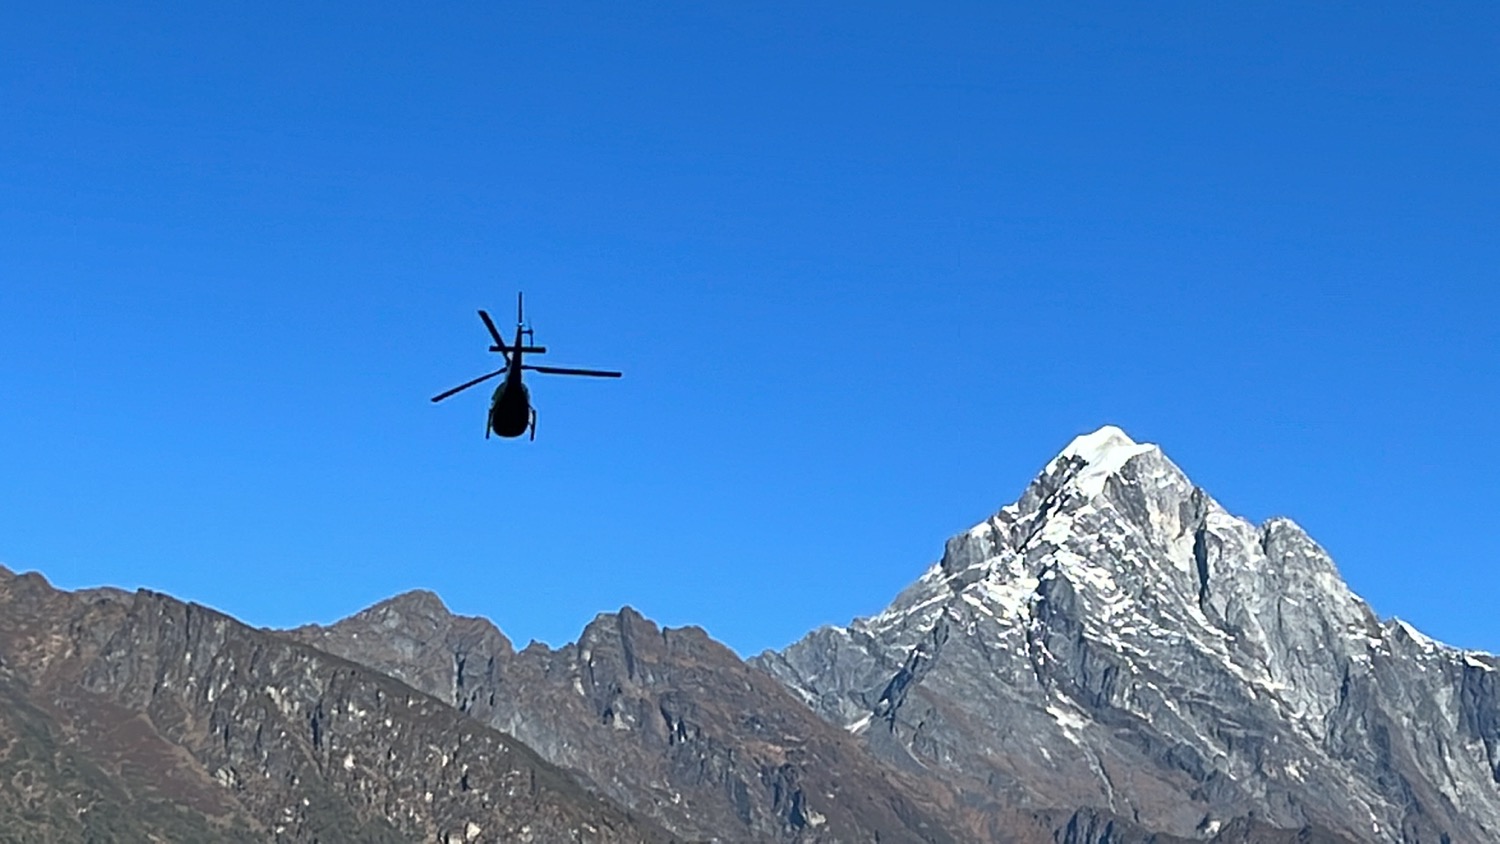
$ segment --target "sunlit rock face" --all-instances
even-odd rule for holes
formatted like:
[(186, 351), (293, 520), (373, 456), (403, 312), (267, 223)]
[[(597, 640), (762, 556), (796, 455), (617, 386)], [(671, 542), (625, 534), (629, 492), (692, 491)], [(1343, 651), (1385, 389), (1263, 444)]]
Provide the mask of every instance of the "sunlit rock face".
[[(954, 842), (984, 839), (989, 818), (957, 806), (951, 788), (888, 768), (856, 738), (822, 720), (772, 678), (752, 668), (699, 628), (665, 629), (629, 609), (599, 615), (574, 643), (555, 650), (536, 643), (518, 653), (489, 621), (452, 615), (429, 593), (399, 595), (329, 627), (309, 626), (290, 632), (294, 637), (386, 673), (442, 699), (479, 722), (512, 734), (604, 795), (691, 841), (758, 842)], [(995, 841), (1049, 841), (1052, 824), (1024, 817), (1013, 834)]]
[[(690, 841), (759, 842), (995, 842), (999, 844), (1171, 844), (1177, 842), (1108, 809), (1058, 801), (1025, 806), (1016, 793), (961, 776), (937, 776), (920, 765), (883, 762), (866, 741), (870, 733), (826, 722), (774, 678), (745, 663), (699, 628), (663, 629), (630, 609), (598, 616), (574, 643), (555, 650), (535, 643), (518, 653), (489, 621), (452, 615), (429, 593), (413, 592), (387, 600), (329, 627), (307, 626), (289, 635), (423, 689), (479, 721), (515, 736), (601, 793)], [(1219, 829), (1216, 840), (1229, 844), (1342, 841), (1298, 828), (1295, 838), (1247, 817)]]
[(1439, 645), (1400, 621), (1383, 622), (1344, 584), (1329, 556), (1292, 521), (1277, 518), (1258, 526), (1230, 514), (1153, 445), (1137, 444), (1115, 427), (1079, 437), (1045, 467), (1017, 502), (948, 542), (941, 559), (875, 617), (816, 631), (785, 650), (753, 659), (829, 721), (859, 735), (885, 760), (977, 792), (1003, 795), (1023, 806), (1095, 807), (1157, 831), (1189, 838), (1213, 838), (1246, 818), (1287, 829), (1323, 829), (1353, 841), (1471, 842), (1500, 841), (1500, 673), (1494, 657)]

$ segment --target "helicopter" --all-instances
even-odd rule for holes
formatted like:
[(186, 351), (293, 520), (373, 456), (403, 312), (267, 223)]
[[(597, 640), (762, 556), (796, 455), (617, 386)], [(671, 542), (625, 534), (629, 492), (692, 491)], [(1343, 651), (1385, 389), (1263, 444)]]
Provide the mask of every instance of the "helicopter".
[(527, 370), (548, 374), (619, 378), (623, 372), (523, 364), (523, 354), (546, 354), (546, 347), (534, 345), (534, 332), (524, 321), (523, 294), (518, 292), (515, 341), (510, 346), (505, 343), (488, 313), (482, 309), (477, 312), (494, 341), (488, 351), (500, 353), (506, 360), (505, 366), (432, 397), (431, 401), (435, 403), (496, 376), (505, 374), (506, 378), (494, 391), (486, 421), (486, 439), (492, 432), (499, 437), (515, 438), (529, 431), (531, 440), (535, 440), (537, 411), (531, 404), (528, 390), (522, 380), (522, 372)]

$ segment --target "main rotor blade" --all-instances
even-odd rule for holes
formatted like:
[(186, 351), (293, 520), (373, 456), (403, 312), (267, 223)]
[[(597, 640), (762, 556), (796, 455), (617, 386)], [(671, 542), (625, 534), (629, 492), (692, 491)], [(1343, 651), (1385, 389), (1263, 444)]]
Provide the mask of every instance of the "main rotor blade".
[(461, 391), (506, 372), (509, 366), (507, 366), (474, 379), (456, 387), (435, 396), (430, 400), (436, 403)]
[(523, 365), (521, 368), (547, 374), (574, 375), (600, 377), (611, 377), (615, 378), (622, 377), (622, 372), (573, 368), (533, 365)]
[(495, 345), (499, 349), (491, 349), (505, 353), (508, 349), (491, 318), (485, 310), (479, 309), (478, 313), (492, 337)]

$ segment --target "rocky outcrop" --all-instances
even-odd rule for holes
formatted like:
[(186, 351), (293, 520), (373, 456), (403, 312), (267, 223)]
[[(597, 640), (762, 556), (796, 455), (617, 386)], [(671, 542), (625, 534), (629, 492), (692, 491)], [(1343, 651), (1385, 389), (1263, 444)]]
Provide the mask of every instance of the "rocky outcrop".
[(749, 667), (698, 628), (662, 629), (629, 608), (594, 619), (576, 643), (556, 650), (535, 644), (518, 653), (488, 621), (452, 616), (429, 592), (398, 596), (327, 628), (309, 626), (291, 632), (296, 638), (421, 687), (481, 722), (507, 732), (633, 810), (657, 819), (680, 835), (714, 841), (973, 841), (962, 824), (974, 813), (956, 805), (951, 790), (902, 775), (877, 762), (862, 743), (817, 717), (770, 677)]
[(599, 798), (513, 739), (394, 679), (270, 632), (254, 630), (214, 611), (150, 592), (58, 592), (36, 574), (16, 576), (0, 568), (0, 840), (35, 842), (122, 841), (398, 842), (581, 841), (640, 842), (673, 840), (665, 831)]
[[(706, 840), (826, 842), (981, 841), (1002, 844), (1171, 844), (1192, 839), (1161, 834), (1118, 812), (1059, 801), (1026, 808), (1013, 792), (955, 771), (937, 778), (919, 765), (883, 765), (860, 737), (823, 720), (763, 672), (753, 669), (697, 628), (662, 629), (629, 609), (595, 618), (576, 643), (556, 650), (534, 644), (518, 653), (489, 621), (454, 616), (430, 593), (414, 592), (392, 598), (330, 627), (306, 626), (290, 633), (299, 639), (429, 690), (478, 720), (505, 730), (613, 799), (659, 821), (681, 836)], [(918, 647), (884, 689), (877, 706), (897, 713), (944, 643), (940, 632)], [(1219, 830), (1213, 840), (1238, 844), (1303, 841), (1331, 844), (1342, 839), (1313, 830), (1282, 830), (1244, 818)]]
[[(1138, 444), (1108, 427), (1077, 440), (1047, 466), (1016, 503), (949, 541), (941, 559), (879, 615), (841, 628), (823, 628), (778, 654), (769, 652), (753, 660), (829, 721), (859, 735), (884, 760), (953, 784), (964, 794), (1003, 795), (1020, 806), (1074, 806), (1129, 818), (1148, 829), (1188, 838), (1291, 833), (1356, 841), (1475, 842), (1500, 840), (1500, 768), (1496, 764), (1500, 674), (1495, 658), (1438, 645), (1400, 621), (1382, 622), (1347, 588), (1327, 554), (1296, 525), (1282, 518), (1257, 526), (1230, 515), (1153, 446)], [(1070, 826), (1087, 840), (1098, 823)]]

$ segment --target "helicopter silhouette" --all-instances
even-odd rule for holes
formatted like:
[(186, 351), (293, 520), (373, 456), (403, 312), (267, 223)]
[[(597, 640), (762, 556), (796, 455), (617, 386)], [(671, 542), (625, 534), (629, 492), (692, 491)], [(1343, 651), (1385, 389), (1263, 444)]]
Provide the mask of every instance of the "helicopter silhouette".
[(430, 400), (435, 403), (496, 376), (506, 374), (506, 379), (494, 390), (486, 422), (485, 438), (492, 434), (509, 438), (518, 437), (529, 430), (531, 440), (535, 440), (537, 413), (530, 401), (529, 392), (522, 380), (522, 373), (527, 370), (548, 374), (619, 378), (622, 372), (523, 364), (523, 354), (544, 354), (546, 347), (534, 345), (534, 331), (524, 323), (523, 294), (518, 293), (516, 334), (514, 343), (507, 346), (488, 313), (482, 309), (477, 312), (495, 342), (488, 351), (500, 353), (506, 360), (505, 366), (435, 396)]

